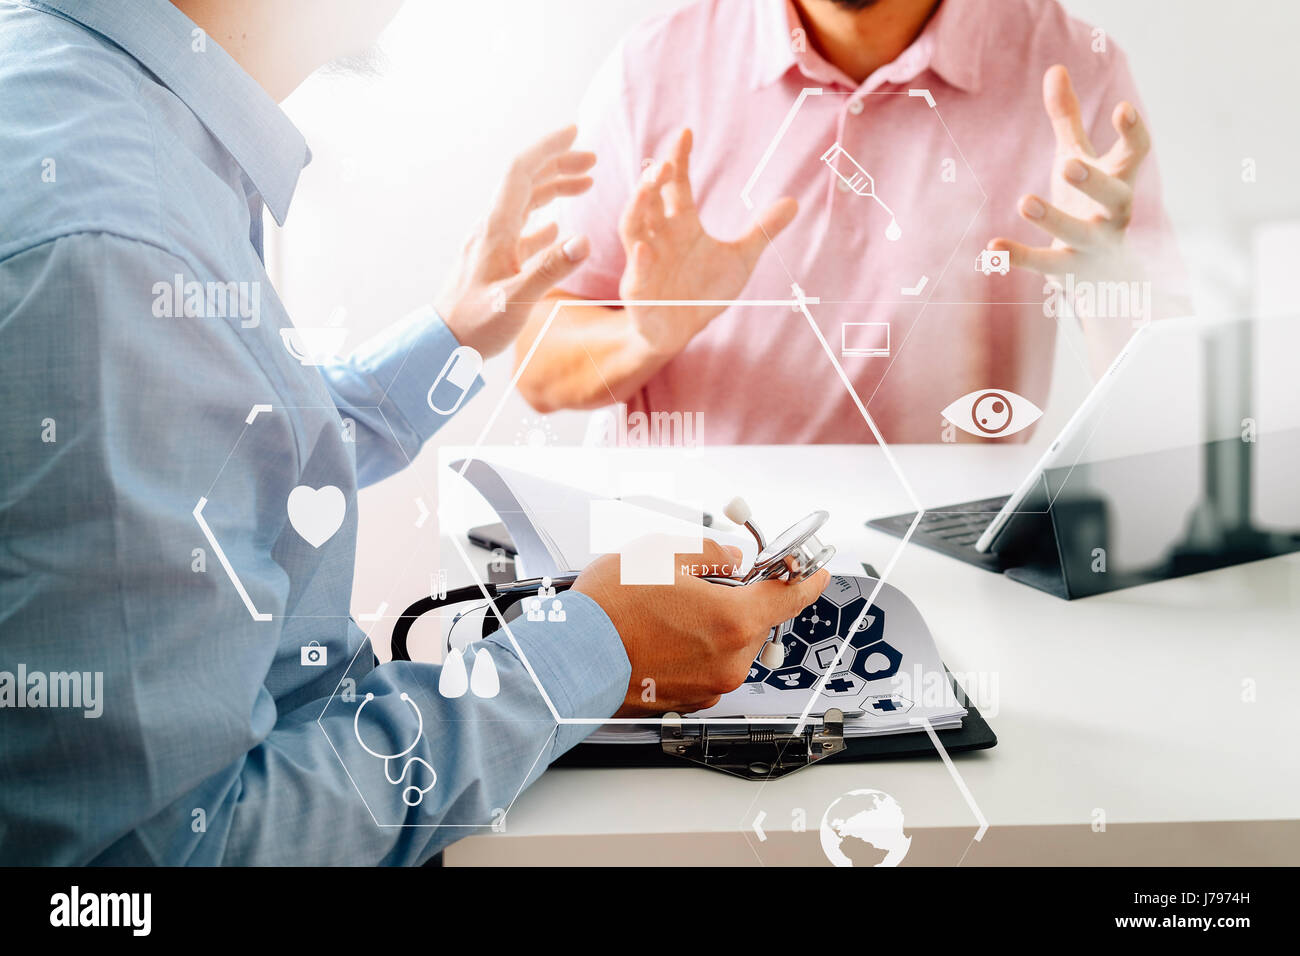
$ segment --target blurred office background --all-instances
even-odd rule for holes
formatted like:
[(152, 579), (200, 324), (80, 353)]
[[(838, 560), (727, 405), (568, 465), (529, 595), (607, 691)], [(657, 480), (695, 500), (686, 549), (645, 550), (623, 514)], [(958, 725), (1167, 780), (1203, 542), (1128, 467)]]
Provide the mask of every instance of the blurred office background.
[[(315, 159), (304, 173), (288, 225), (270, 232), (270, 263), (277, 286), (297, 325), (317, 325), (341, 305), (353, 344), (435, 296), (510, 157), (538, 135), (574, 120), (588, 78), (616, 41), (642, 19), (682, 4), (680, 0), (410, 0), (383, 40), (387, 64), (381, 75), (366, 79), (327, 75), (312, 77), (284, 105), (309, 140)], [(1195, 286), (1198, 313), (1295, 312), (1292, 277), (1300, 257), (1300, 123), (1296, 122), (1293, 50), (1300, 27), (1300, 4), (1273, 0), (1143, 0), (1065, 0), (1069, 13), (1101, 28), (1126, 51), (1143, 95), (1164, 179), (1165, 199)], [(417, 495), (435, 507), (436, 449), (430, 446), (411, 470), (363, 493), (355, 612), (364, 613), (387, 601), (392, 614), (428, 586), (428, 571), (438, 565), (434, 519), (415, 529)], [(1033, 441), (1046, 443), (1089, 385), (1060, 341), (1054, 392)], [(496, 401), (508, 383), (513, 360), (506, 354), (488, 363), (480, 408)], [(560, 443), (579, 443), (586, 428), (586, 413), (550, 415), (545, 427)], [(537, 418), (517, 394), (508, 399), (497, 435), (534, 428)], [(483, 417), (470, 413), (443, 430), (439, 444), (472, 444)], [(1255, 180), (1243, 182), (1243, 162), (1254, 163)]]

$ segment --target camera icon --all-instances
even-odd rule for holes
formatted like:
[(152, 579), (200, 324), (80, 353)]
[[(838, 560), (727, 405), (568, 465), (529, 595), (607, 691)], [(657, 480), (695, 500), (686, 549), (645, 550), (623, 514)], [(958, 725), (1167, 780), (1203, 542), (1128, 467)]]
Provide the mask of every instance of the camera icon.
[(300, 647), (300, 665), (322, 667), (327, 666), (328, 656), (328, 649), (315, 640), (306, 645)]
[(981, 252), (975, 263), (975, 269), (988, 276), (995, 272), (1002, 275), (1008, 274), (1010, 269), (1010, 252), (1003, 250), (992, 250), (986, 249)]

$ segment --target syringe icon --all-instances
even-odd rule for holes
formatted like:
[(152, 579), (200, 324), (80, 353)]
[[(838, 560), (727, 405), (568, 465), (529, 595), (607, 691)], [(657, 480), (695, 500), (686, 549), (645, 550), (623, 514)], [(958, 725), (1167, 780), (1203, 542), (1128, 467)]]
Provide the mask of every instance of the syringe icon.
[(894, 213), (875, 193), (873, 178), (837, 141), (820, 158), (844, 184), (855, 194), (872, 199), (890, 214), (891, 220), (885, 234), (887, 239), (894, 241), (901, 237), (901, 231)]

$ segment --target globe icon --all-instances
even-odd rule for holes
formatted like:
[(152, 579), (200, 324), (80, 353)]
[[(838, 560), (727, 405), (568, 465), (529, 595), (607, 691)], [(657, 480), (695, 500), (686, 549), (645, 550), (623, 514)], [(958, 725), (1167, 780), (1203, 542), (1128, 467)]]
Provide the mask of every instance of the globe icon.
[(863, 789), (849, 792), (836, 799), (826, 810), (820, 823), (820, 838), (825, 855), (832, 864), (839, 867), (866, 866), (896, 866), (904, 859), (910, 847), (911, 837), (904, 835), (904, 816), (901, 806), (888, 794), (877, 790)]

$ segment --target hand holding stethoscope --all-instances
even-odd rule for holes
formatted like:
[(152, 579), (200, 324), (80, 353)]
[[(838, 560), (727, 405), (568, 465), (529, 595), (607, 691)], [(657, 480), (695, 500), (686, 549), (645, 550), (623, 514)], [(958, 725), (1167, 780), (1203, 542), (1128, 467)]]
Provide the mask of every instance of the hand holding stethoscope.
[[(823, 544), (816, 535), (830, 515), (824, 510), (815, 511), (788, 528), (769, 543), (752, 519), (752, 510), (743, 498), (735, 497), (723, 511), (729, 521), (746, 528), (755, 538), (759, 551), (750, 570), (743, 578), (709, 578), (716, 582), (744, 585), (770, 579), (783, 579), (791, 582), (804, 581), (825, 566), (835, 554), (835, 547)], [(758, 661), (769, 669), (776, 669), (784, 664), (785, 650), (775, 631), (760, 653)]]
[[(788, 528), (769, 543), (752, 519), (751, 509), (742, 498), (736, 497), (724, 509), (725, 516), (734, 523), (745, 527), (754, 537), (758, 546), (758, 553), (749, 571), (744, 576), (706, 575), (704, 581), (731, 586), (744, 586), (772, 578), (794, 583), (808, 579), (827, 564), (836, 552), (834, 547), (822, 543), (817, 534), (830, 515), (824, 510), (815, 511)], [(542, 577), (505, 583), (477, 585), (425, 597), (411, 604), (399, 617), (393, 629), (391, 651), (393, 660), (410, 660), (407, 641), (411, 627), (419, 617), (436, 609), (487, 597), (502, 618), (513, 605), (537, 594), (543, 583)], [(759, 654), (759, 662), (771, 670), (784, 664), (785, 651), (775, 629)], [(577, 573), (555, 576), (546, 581), (555, 591), (567, 590), (577, 579)], [(487, 615), (485, 627), (495, 627), (495, 615)]]

